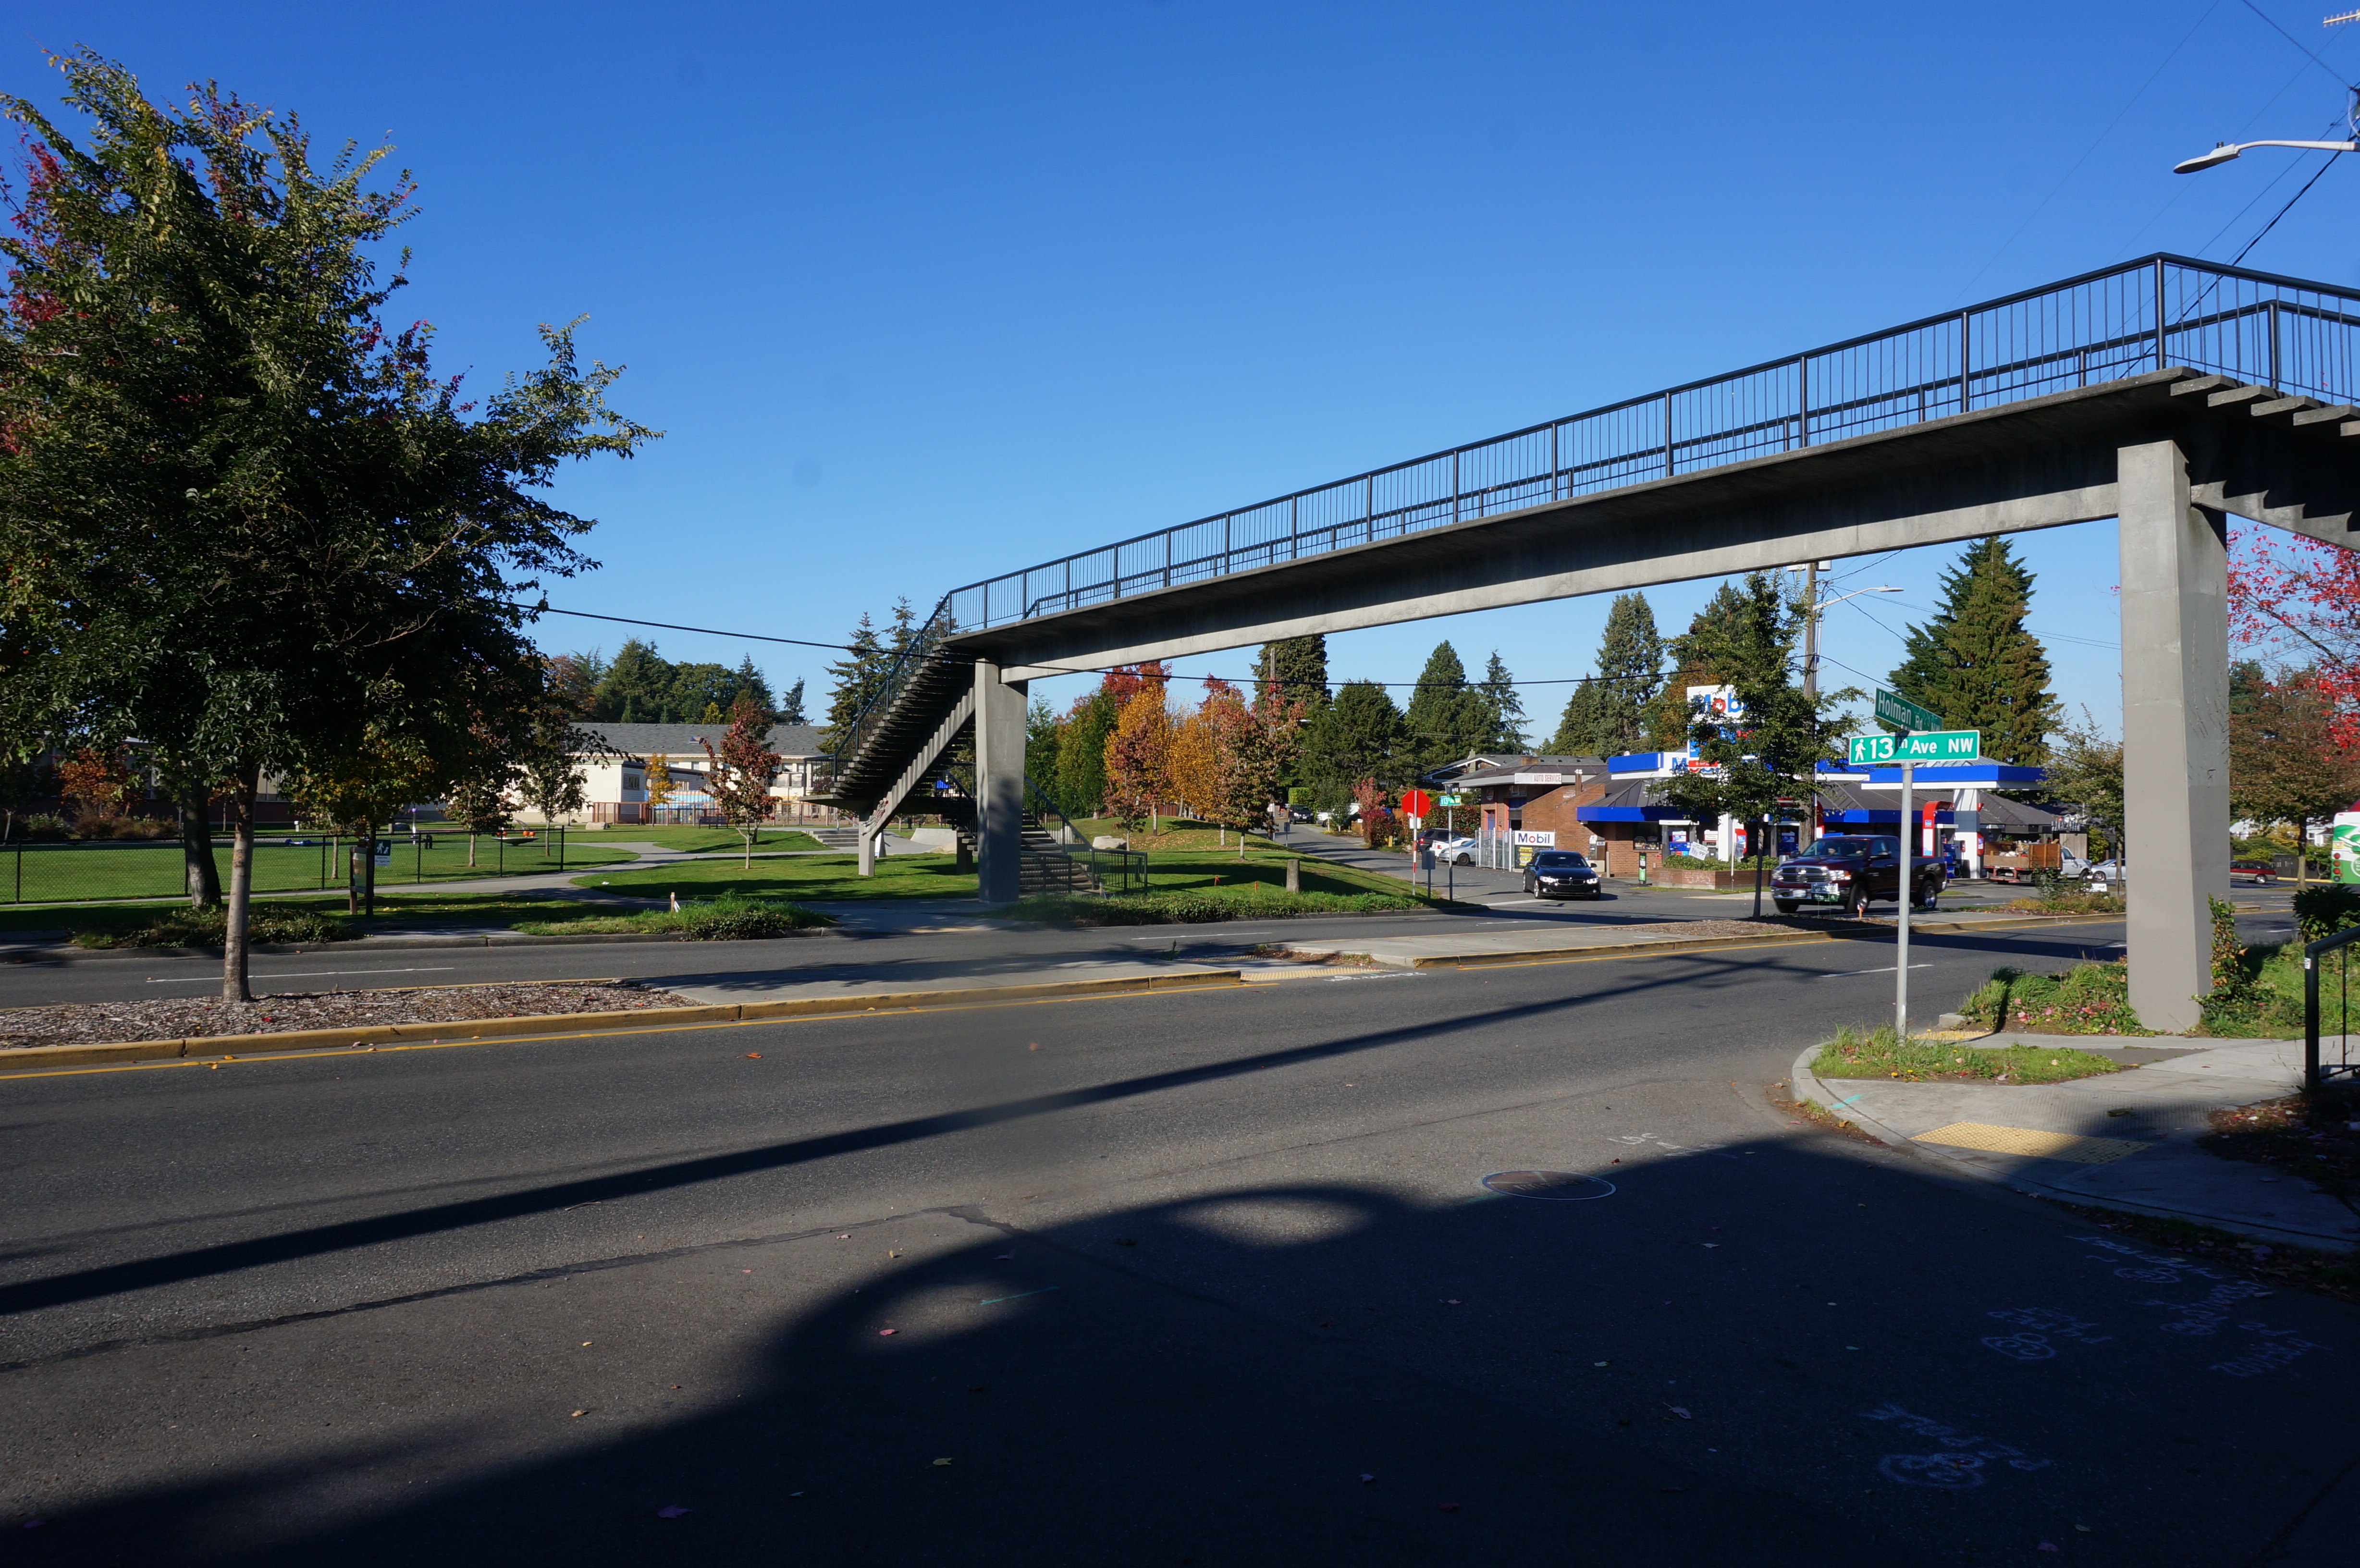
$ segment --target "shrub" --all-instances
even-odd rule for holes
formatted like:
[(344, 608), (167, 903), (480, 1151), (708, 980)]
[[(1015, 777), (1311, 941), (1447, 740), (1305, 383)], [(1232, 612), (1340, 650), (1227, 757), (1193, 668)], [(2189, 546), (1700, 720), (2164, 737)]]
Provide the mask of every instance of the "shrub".
[(2038, 975), (2007, 967), (2000, 968), (1960, 1006), (1960, 1013), (1970, 1021), (1991, 1029), (2011, 1029), (2033, 1032), (2071, 1034), (2148, 1034), (2129, 1004), (2127, 966), (2118, 964), (2081, 964), (2058, 975)]
[[(225, 911), (180, 909), (166, 913), (147, 926), (130, 931), (114, 932), (87, 931), (76, 932), (71, 940), (78, 945), (89, 948), (137, 947), (221, 947), (225, 938)], [(277, 909), (257, 902), (250, 907), (247, 939), (253, 944), (275, 943), (311, 944), (353, 940), (357, 934), (344, 920), (317, 910), (300, 908)]]
[(529, 934), (675, 933), (683, 940), (735, 941), (777, 938), (799, 930), (833, 924), (832, 918), (786, 901), (733, 893), (683, 902), (677, 912), (665, 909), (564, 921), (520, 921), (511, 929)]
[(1242, 891), (1235, 895), (1205, 891), (1185, 891), (1093, 897), (1070, 895), (1038, 895), (1022, 900), (1000, 912), (1004, 918), (1065, 925), (1085, 926), (1215, 922), (1235, 919), (1263, 919), (1336, 911), (1412, 909), (1425, 907), (1424, 900), (1410, 896), (1371, 892), (1344, 895), (1319, 892)]
[(2292, 908), (2300, 941), (2308, 944), (2360, 923), (2360, 889), (2350, 884), (2331, 883), (2307, 887), (2294, 895)]
[(70, 837), (86, 842), (127, 841), (151, 841), (177, 835), (177, 827), (159, 820), (133, 818), (128, 816), (111, 815), (107, 816), (86, 816), (77, 820), (70, 830)]
[(61, 818), (54, 815), (34, 814), (16, 818), (8, 827), (7, 837), (15, 841), (45, 842), (64, 842), (71, 835), (69, 826)]

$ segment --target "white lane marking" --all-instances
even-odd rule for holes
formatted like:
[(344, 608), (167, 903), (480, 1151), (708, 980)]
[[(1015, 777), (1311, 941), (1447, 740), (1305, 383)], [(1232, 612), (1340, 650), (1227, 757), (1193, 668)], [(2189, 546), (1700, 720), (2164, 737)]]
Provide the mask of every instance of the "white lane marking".
[[(251, 980), (272, 980), (280, 978), (318, 977), (335, 975), (449, 972), (456, 966), (427, 966), (409, 968), (377, 969), (360, 971), (296, 972), (249, 975)], [(212, 983), (215, 976), (207, 976), (186, 979), (146, 979), (147, 984), (178, 984)]]
[[(1854, 975), (1891, 973), (1896, 973), (1896, 966), (1883, 966), (1885, 967), (1849, 972), (1838, 972), (1819, 975), (1819, 978), (1845, 977)], [(1935, 966), (1929, 964), (1913, 964), (1909, 967), (1913, 970), (1931, 968)]]

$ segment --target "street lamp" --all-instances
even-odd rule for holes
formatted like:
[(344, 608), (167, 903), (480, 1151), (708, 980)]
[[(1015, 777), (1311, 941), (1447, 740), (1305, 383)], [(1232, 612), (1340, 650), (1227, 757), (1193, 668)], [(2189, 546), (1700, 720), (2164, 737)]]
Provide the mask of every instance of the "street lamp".
[(2221, 143), (2206, 153), (2174, 165), (2174, 173), (2191, 174), (2234, 159), (2251, 147), (2278, 147), (2307, 150), (2320, 150), (2338, 153), (2360, 151), (2360, 87), (2352, 88), (2353, 103), (2346, 118), (2354, 132), (2355, 139), (2339, 141), (2266, 139), (2235, 144)]

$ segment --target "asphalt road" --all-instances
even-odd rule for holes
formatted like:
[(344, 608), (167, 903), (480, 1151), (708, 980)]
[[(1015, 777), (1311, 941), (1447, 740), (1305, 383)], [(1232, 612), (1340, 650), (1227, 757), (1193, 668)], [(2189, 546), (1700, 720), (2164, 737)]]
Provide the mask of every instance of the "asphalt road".
[[(2331, 1561), (2316, 1502), (2360, 1453), (2351, 1308), (2208, 1273), (2005, 1192), (1935, 1183), (1909, 1159), (1790, 1122), (1763, 1096), (1806, 1040), (1887, 1005), (1891, 955), (1852, 942), (1419, 974), (1358, 974), (1251, 988), (0, 1081), (12, 1222), (0, 1254), (0, 1514), (14, 1561), (69, 1563), (2227, 1563)], [(2118, 926), (1922, 942), (1929, 989), (2102, 949)], [(1495, 1195), (1483, 1176), (1528, 1168), (1601, 1178), (1579, 1202)]]

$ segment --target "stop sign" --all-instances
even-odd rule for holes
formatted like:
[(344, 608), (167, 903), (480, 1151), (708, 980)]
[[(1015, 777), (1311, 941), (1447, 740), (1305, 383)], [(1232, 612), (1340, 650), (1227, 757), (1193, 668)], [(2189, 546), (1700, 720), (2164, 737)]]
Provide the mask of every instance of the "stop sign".
[(1432, 797), (1423, 789), (1412, 789), (1401, 797), (1400, 809), (1405, 815), (1422, 818), (1430, 813), (1433, 808)]

